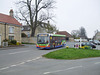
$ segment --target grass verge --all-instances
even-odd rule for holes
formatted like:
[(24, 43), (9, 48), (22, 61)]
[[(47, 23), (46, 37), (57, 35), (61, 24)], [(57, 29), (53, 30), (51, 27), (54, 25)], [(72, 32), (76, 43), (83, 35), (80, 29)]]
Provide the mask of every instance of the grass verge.
[(48, 54), (43, 55), (43, 57), (55, 59), (78, 59), (85, 58), (96, 57), (100, 57), (100, 50), (84, 49), (80, 49), (70, 48), (67, 49), (66, 48), (62, 49), (48, 53)]

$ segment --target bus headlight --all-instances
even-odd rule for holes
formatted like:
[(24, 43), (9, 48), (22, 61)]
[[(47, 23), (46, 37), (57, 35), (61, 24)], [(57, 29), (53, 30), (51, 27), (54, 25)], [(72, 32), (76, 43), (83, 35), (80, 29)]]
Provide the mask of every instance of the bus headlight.
[(49, 43), (48, 45), (47, 43), (46, 47), (50, 47)]
[(39, 45), (36, 45), (36, 47), (39, 47)]

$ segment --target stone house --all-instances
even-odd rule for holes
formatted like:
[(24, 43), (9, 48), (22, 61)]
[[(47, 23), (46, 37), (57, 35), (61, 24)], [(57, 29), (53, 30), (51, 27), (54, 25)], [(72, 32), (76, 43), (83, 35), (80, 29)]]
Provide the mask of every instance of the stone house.
[(9, 13), (9, 15), (7, 15), (0, 13), (0, 45), (2, 45), (3, 40), (7, 39), (12, 40), (16, 40), (16, 41), (21, 43), (21, 30), (22, 24), (17, 21), (14, 17), (12, 8)]
[[(29, 26), (25, 25), (26, 26), (22, 26), (22, 32), (20, 33), (25, 33), (27, 36), (28, 37), (32, 36), (31, 35), (31, 28)], [(41, 27), (42, 26), (38, 26), (36, 29), (35, 34), (36, 37), (38, 33), (46, 33), (48, 31), (46, 29)]]
[(98, 31), (93, 38), (93, 40), (99, 40), (100, 42), (100, 32)]
[(31, 30), (29, 26), (22, 26), (22, 33), (24, 33), (28, 36), (26, 37), (22, 37), (22, 42), (27, 43), (36, 43), (37, 42), (37, 38), (36, 37), (38, 33), (46, 33), (48, 31), (44, 28), (43, 28), (40, 26), (37, 27), (35, 33), (35, 37), (31, 37)]

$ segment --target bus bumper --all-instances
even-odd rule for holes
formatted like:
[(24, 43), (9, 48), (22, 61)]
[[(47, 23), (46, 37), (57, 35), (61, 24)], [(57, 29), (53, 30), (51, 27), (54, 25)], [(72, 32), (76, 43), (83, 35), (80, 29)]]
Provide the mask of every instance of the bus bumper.
[(36, 47), (39, 49), (50, 49), (50, 47)]

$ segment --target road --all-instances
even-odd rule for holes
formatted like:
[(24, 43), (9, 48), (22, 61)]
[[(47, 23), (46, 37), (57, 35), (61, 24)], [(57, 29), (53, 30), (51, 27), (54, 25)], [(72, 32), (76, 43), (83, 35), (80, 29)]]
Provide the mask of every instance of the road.
[(39, 50), (34, 47), (36, 46), (30, 45), (25, 46), (27, 47), (12, 49), (4, 50), (0, 50), (0, 75), (100, 75), (100, 57), (94, 58), (81, 59), (75, 60), (61, 60), (47, 59), (41, 56), (47, 53), (58, 49), (48, 50)]

